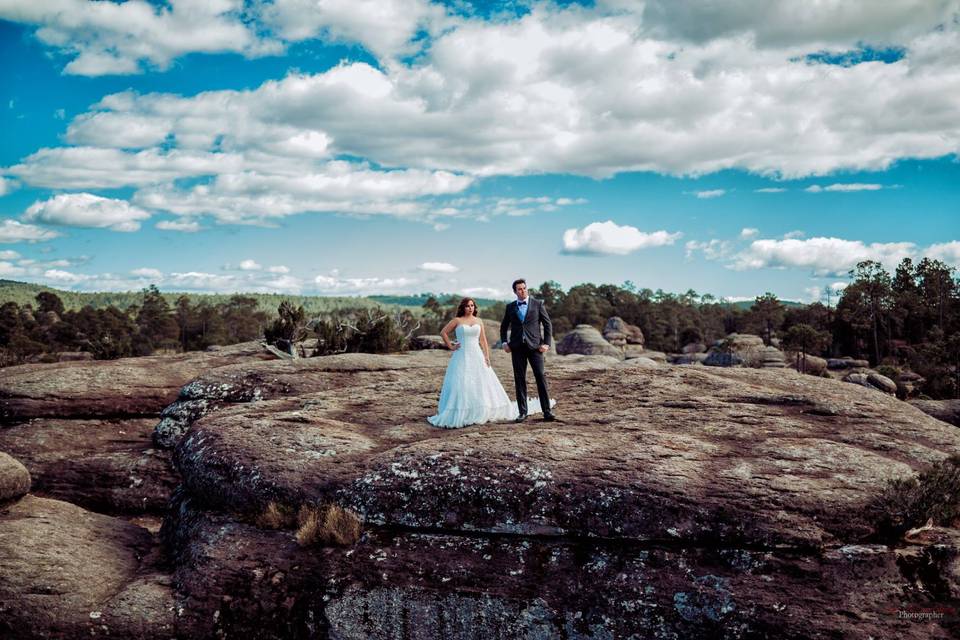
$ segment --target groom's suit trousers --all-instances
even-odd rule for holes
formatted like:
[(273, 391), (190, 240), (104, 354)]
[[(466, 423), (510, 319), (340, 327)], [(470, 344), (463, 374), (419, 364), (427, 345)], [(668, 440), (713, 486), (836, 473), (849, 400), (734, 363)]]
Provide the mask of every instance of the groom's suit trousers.
[(514, 374), (519, 415), (524, 416), (528, 414), (526, 372), (528, 361), (532, 369), (536, 382), (540, 404), (544, 414), (549, 414), (551, 406), (544, 371), (544, 355), (537, 349), (532, 349), (524, 343), (516, 346), (511, 346), (511, 352)]

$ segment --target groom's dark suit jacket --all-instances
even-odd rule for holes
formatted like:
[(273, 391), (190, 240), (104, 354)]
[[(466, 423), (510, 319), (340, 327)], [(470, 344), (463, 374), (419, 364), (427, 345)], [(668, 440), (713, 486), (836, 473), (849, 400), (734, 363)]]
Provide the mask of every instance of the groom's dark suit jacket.
[[(500, 329), (500, 336), (501, 342), (508, 343), (512, 349), (525, 343), (530, 349), (536, 349), (543, 344), (550, 344), (552, 337), (552, 323), (542, 301), (528, 297), (526, 314), (522, 323), (518, 311), (517, 300), (507, 305)], [(507, 331), (509, 327), (510, 333), (509, 343), (507, 341)], [(543, 329), (541, 334), (541, 324)]]

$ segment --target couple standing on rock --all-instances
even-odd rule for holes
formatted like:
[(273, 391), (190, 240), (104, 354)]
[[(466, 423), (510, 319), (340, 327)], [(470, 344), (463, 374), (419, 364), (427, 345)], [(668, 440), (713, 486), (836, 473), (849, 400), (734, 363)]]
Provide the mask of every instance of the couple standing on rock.
[[(464, 298), (459, 304), (456, 315), (441, 331), (442, 340), (453, 352), (443, 382), (437, 414), (427, 419), (432, 425), (444, 428), (458, 428), (473, 424), (511, 420), (522, 423), (529, 414), (543, 412), (545, 421), (556, 421), (551, 409), (556, 403), (549, 398), (544, 371), (544, 353), (549, 349), (552, 333), (552, 324), (543, 302), (529, 297), (525, 280), (519, 279), (512, 283), (517, 300), (507, 305), (500, 329), (500, 339), (505, 351), (511, 354), (516, 388), (517, 402), (511, 402), (491, 365), (488, 344), (483, 323), (477, 316), (477, 304), (472, 298)], [(526, 374), (528, 362), (532, 367), (540, 397), (527, 399)], [(451, 342), (449, 335), (452, 330), (457, 340)]]

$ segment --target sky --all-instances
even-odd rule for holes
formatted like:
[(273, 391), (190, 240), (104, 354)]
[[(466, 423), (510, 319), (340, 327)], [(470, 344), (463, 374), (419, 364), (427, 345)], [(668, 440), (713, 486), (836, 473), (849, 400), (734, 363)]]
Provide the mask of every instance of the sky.
[(598, 0), (594, 2), (431, 2), (427, 0), (174, 0), (162, 1), (0, 0), (0, 277), (80, 291), (137, 290), (154, 283), (165, 291), (354, 295), (450, 292), (509, 299), (511, 281), (622, 284), (678, 292), (692, 290), (738, 301), (772, 291), (784, 300), (814, 301), (841, 290), (857, 261), (878, 260), (891, 269), (903, 258), (932, 257), (960, 267), (960, 0), (727, 0)]

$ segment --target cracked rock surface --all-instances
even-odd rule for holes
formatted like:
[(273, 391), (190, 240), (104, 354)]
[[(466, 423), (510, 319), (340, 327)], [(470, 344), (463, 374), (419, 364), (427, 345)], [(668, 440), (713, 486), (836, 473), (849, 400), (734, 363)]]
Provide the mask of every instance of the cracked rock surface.
[(161, 411), (177, 397), (181, 387), (202, 373), (218, 367), (273, 358), (257, 343), (244, 343), (205, 352), (104, 361), (90, 361), (24, 365), (0, 369), (0, 448), (24, 464), (33, 479), (33, 492), (39, 495), (64, 500), (99, 512), (111, 514), (161, 514), (165, 508), (171, 492), (179, 482), (169, 451), (157, 447), (152, 440)]
[[(680, 367), (601, 356), (548, 356), (547, 371), (560, 423), (488, 424), (447, 431), (430, 427), (449, 353), (430, 350), (390, 355), (349, 354), (294, 361), (245, 359), (202, 370), (173, 395), (159, 420), (142, 416), (26, 415), (0, 433), (34, 476), (34, 490), (53, 491), (52, 468), (83, 469), (82, 461), (136, 433), (136, 447), (92, 474), (127, 473), (140, 458), (171, 456), (181, 479), (162, 525), (163, 554), (151, 532), (124, 520), (32, 495), (0, 504), (0, 636), (16, 638), (440, 638), (951, 638), (960, 636), (956, 613), (938, 619), (902, 617), (901, 612), (960, 611), (960, 535), (954, 528), (926, 527), (891, 545), (880, 539), (869, 506), (890, 479), (907, 477), (960, 450), (960, 431), (891, 396), (791, 371)], [(350, 546), (300, 546), (291, 527), (270, 530), (255, 523), (270, 501), (291, 507), (337, 503), (363, 519), (363, 535)], [(108, 495), (77, 482), (57, 495), (99, 509)], [(492, 365), (513, 397), (510, 355), (496, 351)], [(61, 453), (73, 428), (77, 443), (90, 441), (76, 460)]]
[[(960, 449), (960, 432), (894, 398), (794, 372), (692, 367), (634, 367), (603, 356), (550, 357), (547, 370), (563, 423), (487, 424), (449, 431), (429, 428), (448, 353), (425, 351), (391, 356), (338, 356), (295, 363), (267, 363), (208, 372), (181, 394), (181, 401), (216, 401), (219, 406), (185, 425), (174, 454), (184, 485), (165, 527), (174, 544), (178, 581), (201, 634), (258, 625), (245, 603), (265, 607), (261, 592), (238, 597), (232, 592), (249, 572), (275, 577), (280, 592), (269, 607), (284, 628), (264, 622), (279, 638), (299, 624), (325, 637), (774, 637), (951, 637), (948, 624), (898, 620), (892, 612), (924, 602), (955, 602), (956, 589), (917, 588), (894, 549), (878, 543), (868, 506), (889, 479), (908, 476)], [(288, 504), (335, 502), (362, 515), (366, 536), (352, 549), (298, 550), (289, 531), (266, 531), (251, 525), (252, 516), (272, 501)], [(496, 352), (493, 366), (510, 388), (508, 355)], [(938, 560), (948, 574), (954, 560)]]
[(32, 418), (114, 418), (154, 416), (175, 399), (181, 386), (209, 369), (247, 360), (263, 360), (275, 358), (257, 342), (247, 342), (208, 351), (111, 360), (66, 362), (22, 365), (0, 369), (0, 422), (13, 423)]
[(170, 577), (157, 568), (159, 549), (150, 533), (145, 529), (116, 518), (90, 512), (69, 503), (29, 495), (0, 509), (0, 636), (7, 638), (72, 638), (104, 636), (122, 638), (148, 637), (153, 638), (172, 637), (174, 632), (174, 600)]

